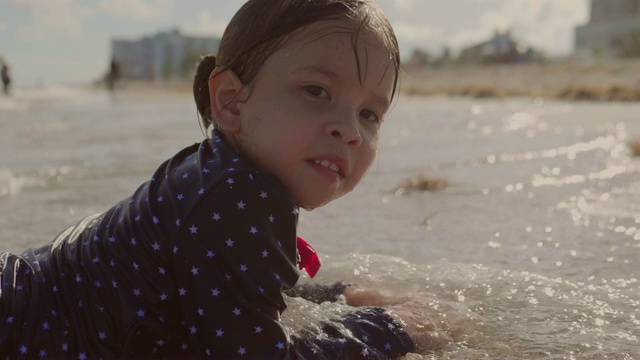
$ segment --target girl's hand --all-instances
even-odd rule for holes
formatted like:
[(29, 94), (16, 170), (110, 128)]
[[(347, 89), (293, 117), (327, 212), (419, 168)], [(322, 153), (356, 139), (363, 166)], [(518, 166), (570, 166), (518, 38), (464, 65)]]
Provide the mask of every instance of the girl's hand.
[(415, 348), (414, 352), (421, 354), (431, 351), (442, 349), (453, 342), (453, 338), (445, 331), (445, 324), (436, 318), (438, 314), (433, 311), (435, 310), (425, 308), (420, 302), (410, 301), (402, 304), (389, 306), (388, 309), (392, 316), (404, 324), (404, 329), (413, 341)]
[(397, 304), (405, 302), (409, 300), (409, 297), (387, 294), (383, 294), (381, 291), (372, 289), (364, 289), (353, 286), (349, 286), (344, 290), (343, 294), (345, 297), (347, 304), (353, 306), (374, 306), (379, 307)]
[(363, 289), (355, 287), (348, 287), (343, 293), (346, 299), (347, 304), (353, 306), (373, 306), (386, 307), (391, 315), (404, 324), (405, 330), (415, 344), (415, 352), (420, 353), (441, 349), (453, 342), (452, 337), (445, 331), (447, 327), (446, 322), (439, 320), (441, 313), (428, 304), (428, 300), (423, 298), (398, 295), (386, 294), (378, 290), (368, 289)]

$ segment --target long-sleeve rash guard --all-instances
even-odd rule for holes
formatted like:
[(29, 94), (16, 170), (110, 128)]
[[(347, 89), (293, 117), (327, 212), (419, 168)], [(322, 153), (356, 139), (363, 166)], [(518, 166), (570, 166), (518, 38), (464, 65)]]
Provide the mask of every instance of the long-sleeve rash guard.
[(280, 315), (286, 308), (282, 292), (293, 287), (298, 280), (296, 234), (298, 209), (289, 195), (274, 177), (254, 169), (215, 132), (213, 138), (186, 148), (161, 165), (150, 180), (137, 189), (134, 194), (104, 213), (88, 217), (60, 234), (53, 242), (17, 255), (5, 253), (0, 256), (0, 358), (67, 358), (71, 359), (124, 358), (211, 358), (284, 359), (393, 358), (412, 350), (413, 344), (400, 325), (381, 308), (360, 308), (342, 318), (328, 319), (317, 327), (321, 332), (292, 332), (280, 323)]

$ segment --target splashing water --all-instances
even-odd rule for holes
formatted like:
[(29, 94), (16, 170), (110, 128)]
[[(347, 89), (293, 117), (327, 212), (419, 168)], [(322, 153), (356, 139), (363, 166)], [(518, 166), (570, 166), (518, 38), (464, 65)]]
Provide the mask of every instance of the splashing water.
[[(406, 355), (408, 359), (640, 359), (640, 159), (632, 157), (625, 145), (630, 138), (640, 137), (639, 104), (566, 103), (524, 99), (486, 100), (402, 97), (383, 125), (378, 160), (362, 183), (352, 194), (311, 212), (301, 211), (299, 233), (319, 251), (324, 265), (314, 282), (344, 281), (411, 299), (422, 307), (454, 342), (437, 351)], [(0, 250), (18, 251), (50, 241), (57, 233), (86, 215), (103, 211), (135, 190), (169, 155), (203, 138), (190, 94), (155, 97), (76, 90), (16, 94), (17, 98), (0, 104)], [(316, 305), (300, 299), (288, 299), (289, 308), (282, 320), (296, 329), (312, 327), (322, 319), (351, 309), (344, 303)], [(424, 173), (447, 180), (448, 187), (431, 192), (393, 193), (398, 186)]]

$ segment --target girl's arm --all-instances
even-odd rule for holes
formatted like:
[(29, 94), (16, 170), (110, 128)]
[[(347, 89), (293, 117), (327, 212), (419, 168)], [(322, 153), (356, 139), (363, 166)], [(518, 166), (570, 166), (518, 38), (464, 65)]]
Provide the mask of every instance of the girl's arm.
[(286, 192), (278, 185), (259, 174), (244, 172), (234, 175), (203, 196), (187, 218), (175, 244), (174, 269), (176, 279), (186, 293), (180, 299), (181, 310), (190, 333), (189, 346), (192, 355), (226, 358), (317, 358), (321, 359), (394, 358), (412, 350), (413, 344), (401, 325), (380, 308), (361, 308), (339, 319), (329, 319), (318, 326), (320, 331), (296, 333), (282, 326), (279, 315), (286, 309), (282, 294), (283, 290), (293, 287), (299, 276), (296, 266), (296, 233), (297, 211)]
[(336, 302), (349, 286), (349, 285), (342, 282), (338, 282), (329, 285), (327, 284), (320, 284), (312, 283), (296, 284), (293, 288), (284, 291), (285, 295), (292, 297), (299, 297), (317, 304), (320, 304), (327, 301), (332, 302)]

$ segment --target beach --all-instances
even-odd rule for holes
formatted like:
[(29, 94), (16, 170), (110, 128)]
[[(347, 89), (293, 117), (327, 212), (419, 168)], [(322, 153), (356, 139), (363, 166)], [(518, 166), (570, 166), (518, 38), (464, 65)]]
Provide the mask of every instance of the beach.
[(602, 101), (640, 101), (640, 60), (635, 59), (623, 60), (585, 60), (573, 59), (530, 64), (509, 64), (465, 65), (453, 64), (436, 67), (429, 66), (421, 67), (406, 66), (402, 84), (403, 91), (408, 94), (419, 95), (459, 95), (475, 97), (504, 97), (521, 96), (551, 99)]
[[(632, 59), (622, 60), (565, 59), (536, 63), (514, 64), (463, 64), (453, 63), (437, 66), (428, 65), (420, 66), (406, 64), (402, 66), (399, 90), (402, 94), (412, 96), (442, 96), (484, 98), (506, 98), (515, 97), (564, 100), (569, 101), (622, 102), (640, 102), (640, 59)], [(174, 78), (163, 82), (155, 83), (126, 79), (121, 80), (118, 85), (118, 92), (136, 98), (159, 97), (192, 93), (191, 79), (194, 73), (184, 79)], [(101, 89), (104, 85), (100, 82), (96, 82), (93, 89)]]
[[(443, 84), (490, 84), (496, 76), (489, 71), (472, 76), (452, 69), (436, 74), (404, 75), (403, 91), (383, 125), (377, 160), (356, 191), (324, 207), (300, 213), (299, 234), (317, 249), (324, 267), (313, 281), (304, 275), (301, 281), (332, 282), (341, 280), (394, 293), (417, 297), (432, 311), (439, 327), (454, 337), (455, 343), (434, 353), (406, 356), (410, 359), (640, 359), (640, 159), (632, 154), (626, 142), (640, 135), (640, 102), (604, 101), (567, 101), (530, 92), (514, 96), (482, 97), (408, 94), (405, 90), (415, 81), (424, 86)], [(126, 84), (111, 94), (99, 88), (69, 86), (17, 89), (13, 98), (0, 100), (0, 251), (20, 252), (24, 248), (43, 244), (88, 214), (103, 212), (150, 179), (158, 165), (181, 149), (204, 139), (188, 84), (174, 84), (169, 87)], [(304, 328), (324, 317), (350, 310), (344, 303), (315, 305), (290, 298), (283, 320), (289, 327)], [(507, 67), (502, 69), (504, 83), (533, 88), (563, 84), (559, 79), (536, 77), (535, 67), (511, 76)], [(422, 176), (444, 180), (447, 184), (432, 191), (398, 188)], [(631, 73), (608, 80), (633, 85)]]

